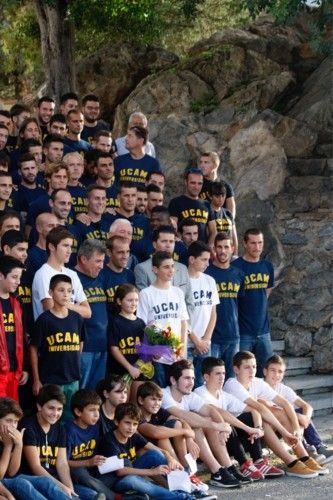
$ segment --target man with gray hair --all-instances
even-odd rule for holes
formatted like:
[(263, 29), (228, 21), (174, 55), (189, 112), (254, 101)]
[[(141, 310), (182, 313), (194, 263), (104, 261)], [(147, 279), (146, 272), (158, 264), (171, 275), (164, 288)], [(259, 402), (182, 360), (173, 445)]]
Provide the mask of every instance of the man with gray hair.
[(77, 257), (77, 263), (75, 269), (80, 280), (92, 312), (91, 318), (84, 321), (85, 329), (85, 334), (84, 347), (81, 356), (81, 371), (80, 388), (86, 388), (95, 389), (97, 382), (105, 377), (106, 372), (108, 347), (107, 343), (108, 335), (108, 326), (107, 303), (106, 296), (104, 292), (101, 276), (101, 270), (103, 269), (106, 250), (105, 244), (101, 241), (96, 239), (87, 239), (79, 246)]
[[(146, 128), (148, 127), (148, 122), (146, 116), (141, 112), (137, 111), (132, 113), (129, 118), (128, 125), (128, 129), (135, 126)], [(123, 155), (129, 153), (125, 143), (126, 136), (124, 136), (119, 138), (115, 141), (117, 149), (118, 156)], [(145, 153), (155, 158), (156, 156), (154, 145), (149, 141), (145, 145)]]
[[(115, 236), (119, 236), (126, 239), (128, 242), (129, 246), (131, 245), (133, 233), (133, 227), (130, 221), (126, 219), (121, 218), (114, 220), (110, 227), (109, 237)], [(130, 253), (127, 263), (126, 268), (134, 271), (135, 266), (139, 263), (138, 259), (134, 254)]]

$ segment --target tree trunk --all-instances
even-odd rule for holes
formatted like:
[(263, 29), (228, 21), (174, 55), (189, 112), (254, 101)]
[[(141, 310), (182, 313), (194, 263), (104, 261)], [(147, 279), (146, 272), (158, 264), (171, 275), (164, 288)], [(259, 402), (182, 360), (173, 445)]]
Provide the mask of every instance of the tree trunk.
[(73, 45), (74, 45), (73, 27), (71, 22), (67, 18), (67, 9), (68, 1), (64, 0), (56, 0), (48, 3), (42, 0), (33, 0), (34, 5), (40, 30), (42, 55), (46, 80), (46, 93), (55, 99), (58, 107), (61, 95), (67, 92), (75, 91), (75, 70)]

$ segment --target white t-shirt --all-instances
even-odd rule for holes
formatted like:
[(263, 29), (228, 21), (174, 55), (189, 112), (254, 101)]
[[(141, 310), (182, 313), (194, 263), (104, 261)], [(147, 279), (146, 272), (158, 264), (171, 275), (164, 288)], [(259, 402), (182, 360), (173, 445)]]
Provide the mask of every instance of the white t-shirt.
[(215, 280), (207, 274), (201, 273), (199, 278), (190, 277), (190, 280), (194, 307), (189, 311), (190, 317), (190, 323), (192, 331), (200, 338), (204, 335), (211, 316), (212, 307), (219, 304), (219, 299)]
[(163, 328), (169, 326), (179, 337), (181, 334), (181, 321), (189, 319), (182, 290), (174, 286), (170, 285), (168, 289), (161, 289), (151, 285), (150, 286), (140, 291), (139, 298), (139, 302), (137, 310), (137, 316), (143, 320), (147, 324), (153, 323), (157, 324)]
[(205, 401), (193, 392), (191, 394), (183, 396), (181, 402), (176, 401), (172, 396), (170, 386), (162, 389), (163, 393), (162, 404), (162, 408), (167, 409), (172, 407), (176, 407), (182, 410), (187, 411), (199, 412), (202, 407), (206, 404)]
[(72, 281), (72, 293), (71, 302), (79, 304), (87, 300), (86, 296), (79, 278), (76, 272), (66, 267), (63, 267), (60, 272), (56, 270), (48, 264), (46, 262), (35, 274), (32, 285), (32, 300), (34, 319), (36, 320), (43, 311), (42, 300), (47, 298), (51, 298), (49, 294), (50, 279), (57, 274), (64, 274), (70, 277)]
[(198, 395), (204, 400), (206, 404), (210, 404), (227, 411), (236, 416), (237, 416), (244, 412), (247, 405), (232, 395), (222, 390), (218, 391), (218, 398), (215, 397), (210, 393), (205, 385), (203, 385), (195, 389), (194, 393)]
[(278, 393), (273, 389), (262, 379), (255, 377), (251, 383), (248, 390), (235, 378), (229, 378), (225, 383), (223, 389), (226, 392), (230, 393), (244, 403), (249, 397), (251, 397), (256, 400), (261, 399), (271, 402), (278, 396)]
[(296, 401), (299, 397), (294, 390), (290, 387), (282, 383), (280, 383), (275, 386), (273, 390), (275, 390), (277, 393), (279, 395), (286, 399), (287, 401), (293, 405), (294, 405)]

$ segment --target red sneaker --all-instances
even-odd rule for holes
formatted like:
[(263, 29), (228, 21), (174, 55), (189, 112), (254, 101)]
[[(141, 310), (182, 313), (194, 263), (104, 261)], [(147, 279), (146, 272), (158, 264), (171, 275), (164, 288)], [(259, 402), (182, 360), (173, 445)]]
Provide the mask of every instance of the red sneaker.
[(209, 489), (209, 486), (205, 483), (201, 481), (201, 479), (194, 474), (193, 474), (190, 476), (190, 480), (193, 487), (193, 490), (198, 490), (202, 492), (203, 493), (207, 493)]
[(259, 471), (257, 467), (254, 465), (252, 460), (250, 459), (249, 459), (244, 462), (240, 468), (240, 470), (243, 476), (247, 477), (255, 481), (263, 480), (265, 476), (264, 475), (263, 473)]
[(254, 464), (257, 469), (263, 474), (265, 478), (273, 478), (282, 476), (285, 474), (284, 471), (270, 464), (267, 457), (263, 458)]

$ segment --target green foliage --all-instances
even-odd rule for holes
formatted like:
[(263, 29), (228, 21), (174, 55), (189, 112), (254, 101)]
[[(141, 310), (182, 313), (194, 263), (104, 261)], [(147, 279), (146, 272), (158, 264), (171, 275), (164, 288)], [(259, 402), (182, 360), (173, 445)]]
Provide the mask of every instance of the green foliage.
[(213, 91), (206, 94), (199, 99), (195, 100), (190, 103), (191, 112), (197, 113), (202, 112), (206, 114), (212, 111), (217, 107), (219, 103), (217, 95), (216, 95)]

